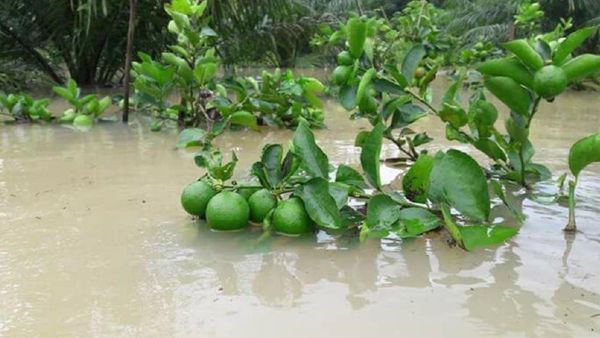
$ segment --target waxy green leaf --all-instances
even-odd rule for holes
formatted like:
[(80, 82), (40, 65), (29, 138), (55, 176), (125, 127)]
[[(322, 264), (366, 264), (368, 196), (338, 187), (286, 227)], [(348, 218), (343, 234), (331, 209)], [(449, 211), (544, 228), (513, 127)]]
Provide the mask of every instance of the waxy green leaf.
[(420, 44), (413, 46), (409, 51), (403, 61), (402, 68), (402, 73), (407, 80), (408, 84), (412, 83), (416, 70), (422, 60), (426, 55), (426, 51), (424, 46)]
[(301, 162), (301, 166), (310, 176), (317, 177), (328, 178), (329, 162), (327, 156), (315, 142), (314, 134), (312, 132), (306, 122), (302, 121), (298, 126), (294, 135), (293, 141), (294, 151), (300, 160)]
[(483, 171), (475, 160), (468, 155), (458, 150), (450, 150), (446, 153), (438, 153), (435, 158), (432, 170), (430, 176), (429, 195), (429, 199), (440, 204), (448, 204), (467, 217), (479, 221), (487, 221), (490, 214), (490, 198), (488, 189), (487, 180)]
[(434, 158), (431, 156), (426, 154), (422, 154), (406, 174), (403, 179), (403, 188), (406, 198), (414, 202), (421, 203), (426, 203), (428, 195), (430, 182), (430, 175), (434, 162)]
[(303, 200), (306, 210), (312, 220), (319, 226), (325, 229), (338, 230), (342, 228), (343, 226), (342, 218), (336, 201), (331, 195), (329, 191), (329, 183), (325, 179), (317, 177), (310, 180), (304, 184), (299, 186), (295, 189), (294, 194)]
[(530, 45), (528, 41), (523, 39), (518, 39), (520, 40), (515, 40), (504, 43), (503, 47), (514, 54), (517, 57), (527, 66), (535, 71), (541, 69), (545, 64), (543, 59), (541, 55)]
[(531, 103), (531, 97), (529, 92), (513, 79), (506, 77), (487, 77), (484, 83), (486, 88), (513, 111), (523, 116), (528, 116)]
[(569, 167), (571, 171), (576, 177), (589, 165), (596, 162), (600, 162), (600, 133), (598, 134), (591, 135), (580, 140), (571, 147), (569, 157)]
[(472, 251), (478, 248), (488, 246), (504, 243), (511, 238), (515, 236), (518, 232), (517, 228), (502, 226), (496, 226), (474, 225), (472, 226), (459, 226), (459, 230), (461, 234), (464, 248), (468, 251)]
[(363, 51), (367, 34), (367, 27), (366, 23), (362, 20), (358, 18), (353, 18), (348, 21), (348, 40), (349, 50), (351, 54), (354, 58), (359, 58)]
[(597, 27), (587, 27), (576, 31), (569, 35), (558, 47), (553, 56), (553, 63), (556, 65), (561, 65), (568, 58), (570, 54), (583, 44), (583, 42), (589, 38), (597, 29)]
[(481, 73), (488, 76), (499, 76), (508, 77), (529, 88), (533, 88), (533, 75), (520, 61), (513, 57), (510, 58), (494, 59), (487, 61), (478, 66), (477, 70)]
[(360, 158), (362, 167), (369, 182), (376, 189), (381, 189), (380, 166), (380, 157), (385, 127), (382, 123), (379, 123), (366, 137), (362, 143), (362, 149)]

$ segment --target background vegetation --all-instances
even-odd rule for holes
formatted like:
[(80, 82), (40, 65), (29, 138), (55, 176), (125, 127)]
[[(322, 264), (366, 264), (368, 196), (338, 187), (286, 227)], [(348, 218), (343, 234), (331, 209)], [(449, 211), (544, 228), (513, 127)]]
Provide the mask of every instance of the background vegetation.
[[(0, 3), (0, 88), (6, 90), (27, 86), (44, 81), (61, 83), (71, 77), (83, 86), (96, 85), (117, 85), (122, 81), (128, 21), (128, 2), (120, 0), (5, 0)], [(208, 11), (210, 21), (220, 38), (216, 48), (226, 68), (233, 69), (232, 65), (258, 65), (286, 67), (334, 62), (333, 56), (311, 46), (310, 40), (322, 24), (339, 25), (352, 11), (389, 16), (405, 7), (407, 0), (210, 0)], [(497, 42), (507, 40), (520, 34), (514, 27), (514, 17), (524, 0), (438, 0), (429, 2), (444, 10), (447, 20), (441, 30), (463, 38), (459, 41), (463, 46), (481, 39)], [(143, 50), (154, 56), (174, 41), (165, 29), (168, 18), (163, 9), (165, 0), (147, 0), (138, 2), (138, 16), (136, 31), (135, 51)], [(600, 2), (595, 0), (542, 0), (541, 5), (545, 14), (539, 31), (550, 31), (565, 18), (573, 17), (573, 29), (591, 23), (600, 23)], [(598, 51), (599, 37), (593, 37), (585, 45), (586, 51)]]

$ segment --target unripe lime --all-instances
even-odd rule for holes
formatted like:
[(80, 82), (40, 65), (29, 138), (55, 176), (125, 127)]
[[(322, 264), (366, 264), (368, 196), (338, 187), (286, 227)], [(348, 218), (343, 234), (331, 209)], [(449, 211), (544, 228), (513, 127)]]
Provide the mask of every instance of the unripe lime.
[(535, 73), (533, 87), (537, 94), (547, 99), (552, 98), (562, 93), (566, 89), (568, 82), (567, 76), (565, 72), (562, 68), (553, 65), (549, 65), (543, 67)]
[(79, 115), (75, 117), (73, 121), (73, 125), (76, 127), (90, 127), (93, 125), (94, 121), (92, 117), (88, 115)]
[(273, 212), (273, 217), (272, 222), (276, 232), (281, 234), (294, 236), (304, 234), (309, 232), (313, 229), (313, 224), (309, 216), (304, 207), (303, 201), (297, 197), (293, 197), (280, 203)]
[(248, 203), (250, 208), (250, 219), (254, 222), (258, 223), (262, 223), (265, 217), (272, 209), (276, 207), (277, 203), (277, 199), (268, 189), (263, 189), (256, 192), (248, 199)]
[(354, 60), (350, 53), (347, 51), (341, 51), (337, 56), (337, 63), (340, 65), (349, 66), (353, 64), (354, 62)]
[(343, 85), (347, 82), (350, 75), (352, 71), (352, 67), (346, 66), (339, 66), (334, 69), (332, 76), (332, 80), (334, 84), (339, 85)]
[(418, 79), (422, 78), (427, 72), (427, 70), (423, 67), (418, 67), (415, 72), (415, 78)]
[(248, 226), (250, 210), (247, 202), (244, 197), (235, 192), (227, 191), (223, 191), (212, 198), (209, 202), (206, 209), (206, 217), (207, 223), (212, 229), (216, 230), (225, 231), (240, 230)]
[(236, 192), (242, 196), (247, 200), (256, 192), (262, 189), (259, 188), (257, 187), (246, 187), (242, 185), (241, 185), (237, 188)]
[(181, 198), (181, 203), (185, 211), (192, 215), (204, 217), (207, 205), (212, 197), (216, 194), (215, 190), (211, 185), (204, 181), (197, 181), (187, 186), (182, 193)]

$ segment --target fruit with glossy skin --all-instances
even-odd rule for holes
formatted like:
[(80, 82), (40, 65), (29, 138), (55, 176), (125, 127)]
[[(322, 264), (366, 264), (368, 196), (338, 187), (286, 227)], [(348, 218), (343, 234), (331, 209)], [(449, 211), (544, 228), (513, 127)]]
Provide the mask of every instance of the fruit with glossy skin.
[(250, 211), (248, 203), (244, 197), (237, 193), (229, 191), (223, 191), (213, 197), (209, 202), (206, 209), (206, 217), (207, 223), (213, 230), (226, 231), (241, 230), (248, 226)]
[(272, 209), (276, 207), (277, 203), (277, 199), (270, 191), (266, 189), (262, 189), (252, 194), (248, 200), (248, 202), (250, 209), (250, 218), (252, 222), (262, 223), (265, 217)]
[(181, 195), (181, 203), (185, 211), (194, 216), (204, 217), (207, 205), (212, 197), (217, 193), (215, 189), (208, 183), (204, 181), (197, 181), (187, 186), (184, 190)]
[(293, 197), (280, 203), (274, 211), (272, 221), (275, 231), (278, 233), (286, 235), (295, 236), (311, 232), (313, 227), (313, 223), (305, 209), (304, 204), (300, 198), (296, 197)]
[(562, 93), (566, 89), (568, 82), (567, 76), (564, 70), (560, 67), (549, 65), (542, 68), (535, 73), (533, 87), (537, 94), (547, 99), (552, 98)]

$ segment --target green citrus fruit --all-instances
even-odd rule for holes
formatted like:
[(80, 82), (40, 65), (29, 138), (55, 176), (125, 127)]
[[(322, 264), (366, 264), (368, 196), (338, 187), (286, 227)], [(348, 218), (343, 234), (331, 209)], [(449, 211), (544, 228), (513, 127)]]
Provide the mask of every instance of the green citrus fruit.
[(304, 204), (300, 198), (294, 197), (280, 203), (273, 212), (272, 222), (276, 232), (286, 235), (299, 235), (310, 232), (312, 229), (312, 222), (304, 207)]
[(426, 75), (427, 71), (424, 67), (418, 67), (415, 72), (415, 78), (419, 79)]
[(348, 66), (339, 66), (334, 69), (333, 73), (332, 78), (333, 83), (337, 85), (345, 85), (348, 80), (352, 71), (352, 67)]
[(73, 121), (73, 125), (77, 127), (89, 127), (93, 125), (94, 121), (92, 117), (88, 115), (79, 115), (75, 117)]
[(249, 198), (248, 202), (250, 209), (250, 219), (254, 222), (258, 223), (262, 223), (265, 217), (272, 209), (276, 207), (277, 203), (277, 199), (268, 189), (263, 189), (256, 192)]
[(533, 86), (535, 91), (541, 96), (547, 99), (552, 98), (562, 93), (566, 89), (568, 82), (567, 76), (565, 72), (562, 68), (553, 65), (549, 65), (542, 68), (535, 73)]
[(260, 188), (254, 187), (249, 187), (239, 186), (236, 191), (237, 193), (241, 195), (247, 200), (256, 192), (260, 190)]
[(223, 231), (240, 230), (244, 228), (248, 225), (250, 210), (249, 206), (244, 197), (237, 193), (229, 191), (223, 191), (212, 198), (209, 202), (206, 209), (206, 219), (209, 226), (213, 229)]
[(347, 51), (341, 51), (337, 56), (337, 63), (340, 65), (349, 66), (353, 64), (354, 62), (354, 60), (350, 53)]
[(204, 217), (207, 205), (210, 200), (216, 193), (215, 189), (208, 183), (204, 181), (197, 181), (187, 186), (183, 191), (181, 195), (181, 203), (185, 211), (192, 215)]

